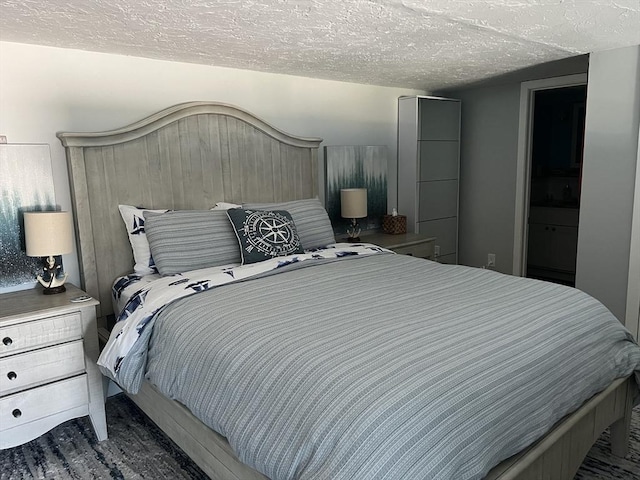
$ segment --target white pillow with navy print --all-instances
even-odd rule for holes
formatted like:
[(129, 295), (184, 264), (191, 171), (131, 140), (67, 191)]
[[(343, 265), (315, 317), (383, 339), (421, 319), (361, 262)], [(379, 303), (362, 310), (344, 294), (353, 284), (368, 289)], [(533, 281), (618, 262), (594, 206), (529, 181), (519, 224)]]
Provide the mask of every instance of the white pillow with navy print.
[(226, 210), (234, 208), (240, 208), (243, 206), (240, 204), (238, 204), (226, 202), (217, 202), (213, 208), (210, 209), (213, 210)]
[(150, 250), (149, 244), (145, 232), (145, 221), (143, 213), (145, 211), (163, 213), (167, 211), (166, 209), (160, 210), (152, 210), (126, 205), (119, 205), (118, 207), (123, 220), (125, 224), (129, 240), (132, 248), (135, 265), (133, 270), (140, 275), (147, 275), (157, 272)]

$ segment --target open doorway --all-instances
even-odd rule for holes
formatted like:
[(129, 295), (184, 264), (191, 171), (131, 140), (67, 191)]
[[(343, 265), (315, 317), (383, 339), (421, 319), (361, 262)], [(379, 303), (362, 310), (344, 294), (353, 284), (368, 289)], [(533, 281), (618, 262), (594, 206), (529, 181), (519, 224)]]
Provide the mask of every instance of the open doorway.
[(576, 259), (577, 251), (582, 159), (584, 136), (586, 96), (586, 85), (539, 90), (533, 93), (533, 125), (531, 147), (531, 163), (529, 193), (529, 207), (526, 276), (571, 286), (575, 286)]
[[(533, 276), (572, 285), (575, 278), (575, 253), (569, 256), (565, 264), (552, 263), (566, 260), (565, 256), (560, 256), (557, 252), (567, 251), (563, 243), (574, 245), (576, 236), (579, 211), (582, 147), (587, 78), (586, 74), (572, 75), (525, 82), (521, 83), (515, 204), (513, 263), (513, 274), (518, 276)], [(538, 113), (538, 120), (542, 119), (538, 128), (534, 129), (536, 102), (543, 105), (556, 103), (564, 90), (572, 95), (585, 93), (579, 106), (570, 101), (569, 113), (549, 110)], [(530, 225), (534, 229), (532, 246), (541, 247), (531, 252), (534, 257), (531, 266), (528, 262)], [(535, 139), (537, 156), (536, 167), (533, 168), (534, 130), (539, 134)], [(532, 206), (549, 209), (542, 213), (536, 209), (531, 213)], [(576, 221), (564, 220), (565, 215), (573, 215)], [(553, 143), (559, 143), (560, 147), (556, 149), (548, 147)], [(571, 134), (562, 136), (566, 129)], [(570, 226), (568, 230), (558, 226)], [(534, 267), (528, 275), (528, 267)], [(543, 273), (535, 267), (542, 267)], [(544, 267), (550, 262), (551, 268)], [(530, 212), (535, 218), (530, 219)], [(554, 214), (562, 218), (554, 218)]]

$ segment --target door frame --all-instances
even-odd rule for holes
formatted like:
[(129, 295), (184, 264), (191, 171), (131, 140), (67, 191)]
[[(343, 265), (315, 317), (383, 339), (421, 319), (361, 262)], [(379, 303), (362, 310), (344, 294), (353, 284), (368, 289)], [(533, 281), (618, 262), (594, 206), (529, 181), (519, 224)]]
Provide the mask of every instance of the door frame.
[(513, 275), (524, 276), (526, 272), (529, 206), (531, 167), (533, 114), (534, 110), (534, 95), (535, 91), (583, 85), (587, 84), (588, 75), (585, 73), (524, 82), (521, 84), (517, 158), (516, 162), (516, 186), (513, 259)]
[(630, 242), (629, 274), (628, 279), (626, 312), (625, 325), (636, 339), (640, 339), (640, 128), (639, 130), (635, 182), (631, 237)]

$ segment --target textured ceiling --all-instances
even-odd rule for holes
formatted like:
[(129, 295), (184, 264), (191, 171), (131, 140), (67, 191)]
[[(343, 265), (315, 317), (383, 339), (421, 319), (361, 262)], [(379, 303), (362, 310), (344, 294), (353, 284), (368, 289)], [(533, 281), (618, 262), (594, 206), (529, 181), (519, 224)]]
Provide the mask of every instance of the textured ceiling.
[(536, 64), (595, 51), (640, 44), (640, 0), (276, 0), (0, 0), (0, 40), (146, 57), (370, 84), (418, 88), (432, 91), (474, 82)]

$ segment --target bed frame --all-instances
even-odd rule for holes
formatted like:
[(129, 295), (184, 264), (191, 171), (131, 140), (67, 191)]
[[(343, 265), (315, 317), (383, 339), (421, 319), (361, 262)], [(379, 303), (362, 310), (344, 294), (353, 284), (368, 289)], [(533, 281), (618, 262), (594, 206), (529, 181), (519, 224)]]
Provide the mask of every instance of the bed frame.
[[(116, 277), (130, 272), (133, 264), (131, 248), (117, 206), (122, 203), (150, 208), (209, 209), (218, 201), (239, 202), (274, 202), (314, 197), (318, 192), (317, 154), (321, 139), (296, 137), (281, 131), (246, 111), (233, 106), (211, 102), (189, 102), (171, 107), (133, 124), (113, 131), (94, 133), (58, 133), (59, 137), (66, 149), (72, 196), (82, 287), (101, 302), (99, 325), (102, 339), (108, 338), (106, 317), (112, 313), (111, 284)], [(593, 397), (575, 412), (566, 417), (534, 445), (496, 466), (486, 478), (491, 480), (572, 479), (590, 448), (603, 430), (611, 425), (612, 454), (623, 456), (627, 453), (632, 405), (638, 390), (632, 377), (615, 380), (607, 389)], [(225, 439), (198, 420), (182, 405), (165, 397), (146, 381), (140, 392), (129, 397), (213, 479), (235, 480), (266, 479), (263, 475), (240, 462)]]

